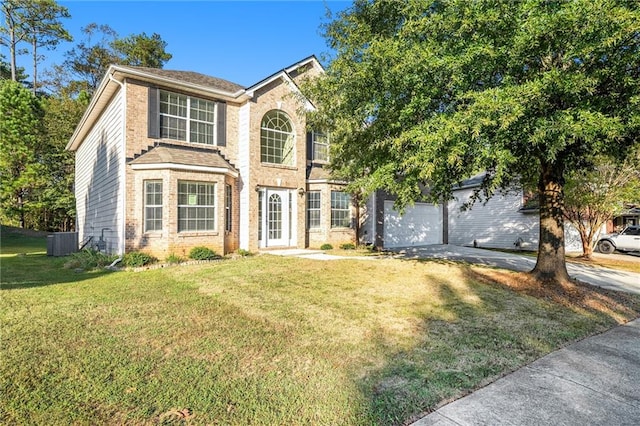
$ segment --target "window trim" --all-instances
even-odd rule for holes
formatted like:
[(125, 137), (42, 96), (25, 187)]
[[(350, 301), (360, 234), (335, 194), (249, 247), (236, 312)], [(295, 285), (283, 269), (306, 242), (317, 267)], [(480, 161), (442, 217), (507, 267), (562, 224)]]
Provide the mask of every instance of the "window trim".
[[(163, 217), (163, 183), (162, 179), (150, 179), (146, 180), (143, 180), (143, 232), (147, 233), (162, 232), (164, 224)], [(149, 193), (147, 184), (160, 184), (160, 192), (153, 192), (154, 195), (160, 194), (160, 204), (148, 204), (147, 201), (148, 201), (147, 197)], [(148, 219), (147, 213), (149, 208), (155, 209), (154, 219)], [(159, 223), (159, 228), (155, 225), (153, 229), (149, 229), (149, 222)], [(159, 220), (157, 217), (158, 208), (159, 210)]]
[[(178, 197), (176, 205), (177, 205), (177, 233), (210, 232), (216, 232), (218, 227), (217, 212), (217, 193), (216, 195), (217, 186), (216, 182), (197, 181), (191, 180), (178, 180), (177, 185), (177, 193)], [(210, 218), (213, 222), (213, 226), (211, 228), (199, 229), (181, 229), (182, 222), (186, 220), (188, 224), (190, 218), (181, 218), (181, 212), (183, 208), (213, 209), (213, 213), (211, 218), (205, 217), (204, 220), (208, 222)], [(197, 184), (195, 193), (191, 193), (187, 189), (186, 196), (196, 195), (196, 203), (198, 202), (199, 186), (212, 187), (210, 194), (204, 194), (213, 196), (213, 204), (180, 204), (181, 191), (180, 190), (181, 184)], [(199, 219), (195, 219), (196, 227)]]
[[(348, 192), (340, 191), (331, 191), (331, 228), (334, 229), (340, 228), (344, 229), (351, 228), (351, 196)], [(347, 198), (346, 197), (347, 204), (346, 208), (340, 207), (335, 207), (335, 203), (341, 200), (334, 199), (334, 194), (345, 194)], [(344, 226), (342, 223), (336, 224), (339, 219), (335, 217), (338, 212), (342, 213), (346, 213), (346, 216), (342, 219), (346, 224), (348, 221), (348, 225)]]
[[(311, 147), (312, 161), (319, 163), (330, 163), (329, 148), (330, 143), (329, 139), (329, 135), (326, 133), (315, 131), (311, 131)], [(325, 152), (325, 158), (318, 158), (316, 155), (317, 151), (316, 149), (316, 145), (322, 146)], [(325, 142), (317, 142), (316, 135), (325, 137)]]
[[(286, 112), (279, 109), (274, 109), (265, 113), (261, 119), (260, 130), (260, 160), (262, 164), (287, 166), (288, 167), (295, 166), (296, 162), (296, 134), (294, 125), (290, 117)], [(270, 145), (266, 143), (270, 140), (265, 134), (265, 132), (271, 132), (280, 135), (286, 135), (287, 137), (280, 149), (283, 153), (279, 161), (268, 161), (276, 158), (272, 155), (265, 151), (271, 149), (275, 151), (275, 144)], [(288, 131), (277, 128), (266, 127), (267, 120), (272, 121), (272, 115), (278, 116), (282, 116), (286, 121), (290, 130)], [(284, 154), (288, 144), (290, 144), (290, 149), (287, 154)]]
[[(210, 146), (218, 146), (218, 112), (219, 114), (218, 102), (211, 100), (170, 91), (168, 90), (160, 89), (158, 97), (158, 117), (159, 137), (163, 139), (169, 139), (188, 143), (205, 145)], [(186, 99), (186, 107), (185, 105), (186, 116), (177, 115), (162, 111), (165, 104), (162, 99), (164, 93), (180, 98), (181, 97)], [(185, 135), (185, 139), (175, 138), (163, 134), (163, 117), (166, 117), (185, 121), (185, 127), (184, 131)], [(192, 127), (195, 123), (200, 123), (210, 125), (212, 129), (211, 139), (212, 143), (196, 141), (192, 141), (191, 133)], [(192, 116), (192, 100), (211, 104), (213, 108), (213, 116), (211, 121), (202, 120)]]
[[(313, 230), (321, 228), (322, 224), (322, 194), (320, 190), (313, 190), (307, 192), (307, 201), (306, 205), (307, 211), (307, 229)], [(314, 222), (318, 221), (316, 226), (312, 226), (311, 221), (311, 212), (317, 212), (317, 218), (314, 218)], [(311, 195), (317, 196), (317, 200), (313, 200), (317, 205), (317, 207), (310, 207), (311, 199)]]

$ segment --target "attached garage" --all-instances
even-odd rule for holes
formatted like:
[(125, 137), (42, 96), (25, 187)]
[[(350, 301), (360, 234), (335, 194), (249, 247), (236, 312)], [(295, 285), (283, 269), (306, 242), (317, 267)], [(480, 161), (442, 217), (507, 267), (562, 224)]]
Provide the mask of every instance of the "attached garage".
[(384, 200), (384, 235), (383, 248), (393, 248), (407, 246), (414, 246), (432, 244), (442, 244), (443, 231), (442, 208), (429, 203), (417, 203), (413, 206), (408, 206), (402, 216), (393, 207), (393, 201)]

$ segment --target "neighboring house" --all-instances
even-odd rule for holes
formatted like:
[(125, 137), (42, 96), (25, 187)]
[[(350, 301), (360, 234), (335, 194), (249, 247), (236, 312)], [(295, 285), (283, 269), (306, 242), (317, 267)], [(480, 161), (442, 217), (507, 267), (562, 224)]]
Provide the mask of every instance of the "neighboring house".
[(611, 221), (607, 223), (607, 233), (619, 232), (627, 226), (640, 225), (640, 207), (635, 205), (628, 205), (628, 209), (620, 215), (616, 217)]
[[(539, 238), (539, 211), (536, 204), (529, 195), (520, 189), (516, 189), (503, 193), (498, 192), (487, 201), (478, 201), (469, 207), (465, 207), (481, 184), (483, 175), (478, 175), (464, 182), (453, 190), (454, 200), (436, 205), (428, 203), (416, 203), (412, 206), (408, 206), (402, 216), (393, 207), (393, 198), (379, 191), (368, 201), (361, 236), (362, 241), (383, 248), (391, 248), (432, 244), (448, 244), (489, 248), (524, 250), (537, 250)], [(582, 247), (578, 233), (569, 222), (565, 223), (565, 247), (567, 251), (581, 251)]]
[(228, 81), (191, 72), (111, 65), (67, 146), (76, 156), (75, 190), (77, 210), (77, 226), (80, 241), (97, 243), (108, 252), (115, 253), (142, 250), (162, 258), (172, 253), (184, 256), (193, 246), (207, 246), (220, 253), (278, 247), (317, 247), (324, 243), (336, 244), (355, 240), (352, 203), (341, 182), (333, 182), (323, 168), (328, 159), (328, 140), (321, 132), (308, 132), (304, 111), (314, 109), (309, 102), (301, 99), (299, 85), (302, 80), (316, 76), (323, 71), (317, 59), (311, 56), (270, 76), (248, 88)]

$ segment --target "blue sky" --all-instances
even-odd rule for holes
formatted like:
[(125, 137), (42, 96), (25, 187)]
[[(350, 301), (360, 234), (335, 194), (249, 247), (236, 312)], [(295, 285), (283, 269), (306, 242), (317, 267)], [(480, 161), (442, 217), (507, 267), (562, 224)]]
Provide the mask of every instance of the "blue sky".
[[(321, 58), (322, 54), (329, 52), (325, 39), (321, 36), (319, 26), (328, 19), (324, 16), (328, 7), (334, 13), (350, 6), (351, 2), (309, 0), (285, 1), (58, 1), (58, 3), (68, 8), (72, 18), (63, 20), (65, 27), (74, 37), (74, 42), (61, 44), (56, 50), (43, 52), (47, 57), (44, 68), (53, 63), (60, 64), (64, 59), (64, 53), (82, 39), (81, 28), (92, 22), (110, 25), (121, 37), (144, 32), (148, 34), (157, 33), (168, 43), (166, 50), (174, 56), (163, 68), (194, 71), (226, 79), (245, 86), (251, 85), (279, 70), (313, 54)], [(31, 63), (28, 57), (20, 57), (19, 64), (30, 74)], [(8, 52), (3, 52), (8, 59)]]

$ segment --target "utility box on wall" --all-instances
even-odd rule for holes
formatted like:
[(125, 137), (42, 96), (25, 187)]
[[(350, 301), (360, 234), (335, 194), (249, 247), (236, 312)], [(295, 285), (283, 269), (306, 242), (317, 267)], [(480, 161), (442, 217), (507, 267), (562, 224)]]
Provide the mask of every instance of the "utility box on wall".
[(58, 233), (51, 234), (47, 236), (47, 256), (64, 256), (78, 251), (78, 232), (56, 232)]

